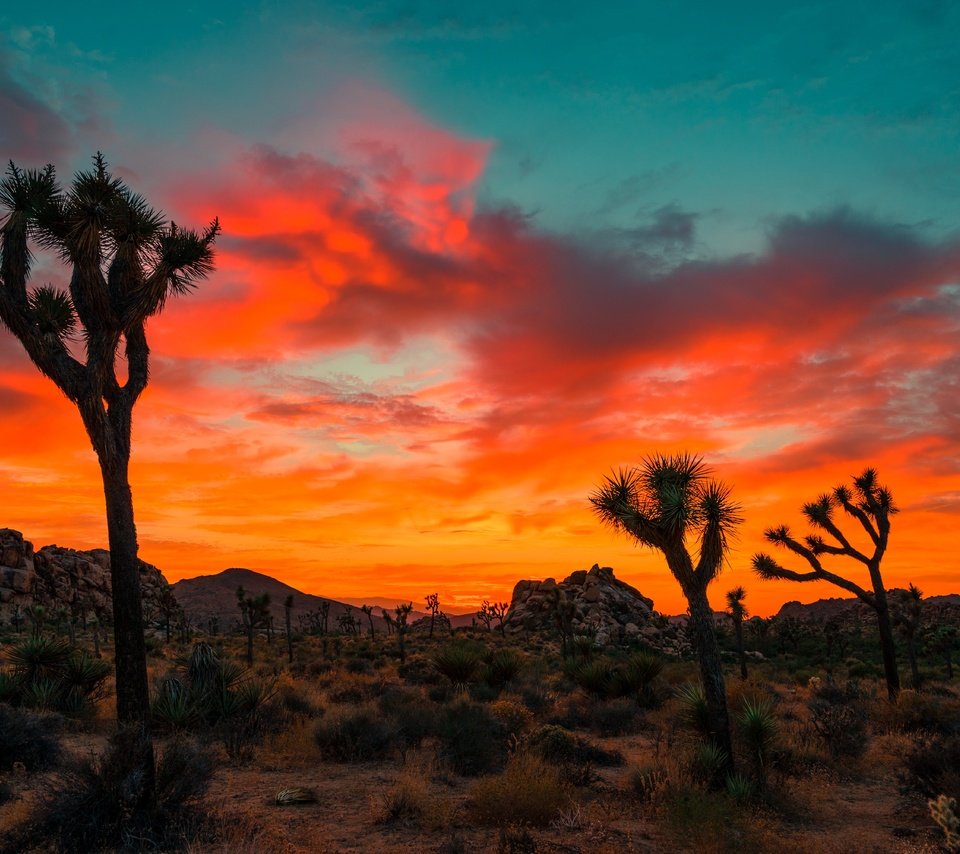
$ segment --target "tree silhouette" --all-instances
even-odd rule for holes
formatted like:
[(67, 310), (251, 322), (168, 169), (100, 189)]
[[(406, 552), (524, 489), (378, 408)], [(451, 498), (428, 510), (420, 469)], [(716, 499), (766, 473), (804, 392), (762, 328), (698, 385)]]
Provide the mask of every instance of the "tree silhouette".
[[(719, 575), (728, 550), (728, 538), (741, 519), (739, 506), (733, 501), (728, 487), (710, 477), (710, 471), (701, 458), (687, 454), (649, 456), (640, 466), (617, 472), (606, 478), (590, 499), (595, 511), (602, 521), (625, 533), (639, 544), (660, 551), (665, 557), (669, 570), (678, 582), (689, 606), (689, 628), (698, 652), (701, 678), (707, 703), (711, 741), (724, 752), (726, 770), (731, 769), (733, 760), (723, 670), (713, 615), (707, 596), (707, 586)], [(688, 546), (693, 539), (699, 542), (699, 554), (695, 565)]]
[(438, 592), (426, 595), (426, 606), (430, 614), (429, 638), (432, 639), (437, 618), (442, 614)]
[(284, 604), (284, 609), (286, 636), (288, 652), (288, 662), (292, 665), (294, 656), (293, 649), (293, 643), (291, 621), (292, 610), (294, 601), (293, 594), (289, 594), (285, 599)]
[(746, 591), (741, 585), (726, 592), (727, 611), (733, 621), (742, 679), (746, 680), (748, 675), (744, 645), (743, 630), (743, 622), (750, 615), (745, 605)]
[[(825, 580), (852, 593), (874, 610), (877, 618), (881, 648), (889, 697), (894, 700), (900, 689), (891, 617), (880, 565), (888, 546), (891, 516), (897, 512), (889, 489), (879, 484), (876, 471), (868, 467), (860, 476), (853, 478), (853, 490), (843, 484), (803, 506), (802, 512), (813, 529), (826, 532), (835, 542), (828, 543), (818, 534), (808, 535), (801, 541), (793, 537), (786, 525), (768, 529), (765, 533), (767, 540), (803, 558), (812, 567), (810, 572), (799, 572), (784, 568), (766, 553), (758, 553), (753, 558), (753, 569), (761, 577), (767, 579), (783, 579), (801, 582)], [(870, 591), (851, 580), (826, 569), (821, 560), (823, 556), (844, 557), (859, 562), (867, 568), (872, 586)], [(837, 524), (834, 517), (838, 507), (855, 520), (865, 531), (872, 547), (864, 551), (853, 545)]]
[[(7, 211), (0, 232), (0, 321), (16, 336), (33, 362), (76, 405), (99, 462), (105, 495), (114, 619), (117, 717), (121, 724), (140, 730), (135, 744), (142, 764), (144, 798), (153, 797), (153, 755), (136, 529), (128, 474), (133, 407), (149, 381), (149, 351), (145, 329), (147, 320), (161, 312), (169, 295), (186, 293), (213, 270), (213, 245), (220, 228), (216, 220), (203, 232), (180, 229), (110, 173), (103, 157), (98, 152), (90, 170), (78, 172), (67, 190), (59, 185), (53, 165), (40, 170), (23, 170), (11, 163), (0, 185), (0, 205)], [(45, 285), (28, 290), (32, 258), (30, 241), (57, 254), (70, 270), (68, 291)], [(69, 341), (76, 334), (86, 357), (79, 359)], [(117, 366), (125, 361), (125, 378)]]
[(270, 597), (268, 593), (252, 596), (247, 594), (242, 586), (238, 586), (236, 593), (239, 607), (241, 612), (241, 622), (247, 635), (247, 665), (253, 665), (253, 641), (256, 630), (260, 627), (265, 627), (269, 624), (270, 616)]
[(918, 666), (917, 655), (917, 642), (922, 619), (923, 605), (923, 593), (915, 584), (910, 583), (908, 589), (898, 591), (893, 603), (893, 622), (906, 641), (908, 657), (911, 670), (911, 683), (914, 690), (919, 691), (921, 687), (921, 678)]
[(405, 665), (406, 659), (406, 645), (405, 640), (408, 627), (408, 619), (413, 608), (412, 602), (398, 604), (395, 609), (394, 627), (397, 633), (398, 647), (401, 663)]

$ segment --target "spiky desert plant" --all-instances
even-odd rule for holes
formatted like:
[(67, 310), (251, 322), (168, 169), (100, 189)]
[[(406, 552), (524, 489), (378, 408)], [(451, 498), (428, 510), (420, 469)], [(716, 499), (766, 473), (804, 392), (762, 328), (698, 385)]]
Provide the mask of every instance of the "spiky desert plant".
[(523, 667), (523, 658), (513, 650), (507, 649), (493, 651), (488, 657), (482, 671), (482, 679), (486, 684), (495, 689), (501, 689), (513, 680)]
[(432, 657), (432, 664), (436, 670), (450, 681), (455, 691), (459, 693), (465, 690), (467, 686), (476, 676), (480, 669), (482, 662), (482, 655), (476, 648), (471, 645), (463, 643), (451, 643), (437, 651)]
[(641, 652), (630, 656), (623, 664), (616, 668), (614, 679), (618, 694), (635, 698), (639, 704), (649, 707), (655, 704), (656, 698), (653, 688), (653, 684), (660, 675), (663, 669), (663, 660), (653, 654)]
[[(147, 801), (153, 798), (154, 764), (138, 548), (129, 470), (132, 441), (132, 411), (150, 379), (146, 322), (161, 312), (171, 294), (186, 294), (213, 271), (213, 245), (221, 228), (215, 219), (202, 234), (176, 226), (111, 173), (103, 156), (97, 153), (91, 169), (76, 173), (69, 187), (60, 186), (53, 166), (24, 170), (12, 164), (0, 184), (0, 207), (4, 212), (0, 232), (0, 323), (17, 338), (34, 364), (76, 406), (99, 463), (104, 493), (109, 544), (118, 721), (140, 733), (135, 749), (144, 780), (142, 790)], [(50, 251), (70, 270), (68, 292), (44, 285), (31, 288), (32, 243)]]
[(777, 723), (772, 704), (768, 699), (753, 700), (749, 698), (744, 700), (741, 710), (737, 713), (737, 722), (740, 733), (755, 767), (757, 779), (761, 786), (765, 784), (767, 768), (777, 735)]
[[(889, 699), (895, 699), (900, 690), (900, 685), (889, 605), (881, 571), (881, 562), (888, 548), (891, 525), (890, 517), (899, 511), (894, 503), (891, 491), (880, 484), (875, 468), (866, 468), (861, 475), (853, 478), (852, 488), (842, 484), (803, 506), (802, 513), (812, 528), (829, 536), (833, 542), (827, 542), (820, 533), (809, 534), (801, 540), (794, 537), (786, 525), (766, 529), (765, 536), (768, 541), (804, 559), (811, 568), (809, 572), (799, 572), (783, 567), (769, 554), (757, 553), (752, 560), (754, 571), (763, 579), (783, 579), (799, 582), (826, 581), (852, 593), (871, 608), (876, 614)], [(868, 573), (872, 589), (868, 590), (854, 581), (827, 569), (822, 561), (825, 556), (847, 558), (863, 565)], [(869, 546), (864, 551), (854, 545), (836, 522), (836, 513), (839, 509), (856, 521), (867, 535)]]
[(928, 806), (931, 816), (944, 833), (945, 837), (945, 847), (950, 852), (960, 852), (960, 816), (958, 812), (956, 799), (941, 794), (937, 799), (928, 801)]
[[(710, 737), (727, 758), (728, 771), (733, 769), (732, 749), (722, 661), (715, 631), (714, 616), (707, 597), (707, 587), (719, 574), (726, 559), (730, 537), (741, 521), (740, 506), (733, 501), (729, 487), (711, 477), (711, 472), (700, 457), (688, 454), (648, 456), (638, 467), (620, 470), (606, 478), (589, 500), (600, 519), (641, 545), (660, 551), (688, 602), (689, 614), (688, 629), (695, 643), (709, 716)], [(695, 541), (698, 546), (696, 563), (689, 548)]]
[(694, 683), (687, 683), (676, 688), (675, 694), (681, 705), (681, 715), (684, 721), (700, 734), (708, 737), (710, 730), (710, 714), (706, 696), (701, 685)]
[(923, 593), (914, 583), (910, 583), (907, 590), (898, 591), (894, 599), (892, 613), (894, 624), (906, 642), (907, 651), (911, 672), (912, 688), (916, 691), (921, 690), (921, 678), (918, 666), (917, 655), (917, 643), (923, 615)]

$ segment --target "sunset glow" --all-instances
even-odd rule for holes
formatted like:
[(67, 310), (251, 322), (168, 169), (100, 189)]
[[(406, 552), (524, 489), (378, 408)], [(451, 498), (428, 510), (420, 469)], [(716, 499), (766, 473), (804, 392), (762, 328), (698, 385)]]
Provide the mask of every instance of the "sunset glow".
[[(586, 499), (605, 473), (659, 450), (700, 452), (743, 504), (745, 519), (729, 566), (710, 594), (719, 608), (724, 590), (743, 583), (753, 613), (773, 614), (783, 601), (841, 595), (834, 587), (759, 581), (748, 569), (766, 526), (785, 522), (802, 531), (801, 504), (874, 465), (899, 505), (885, 567), (889, 587), (917, 583), (927, 595), (960, 591), (960, 237), (940, 194), (917, 178), (912, 199), (884, 168), (912, 145), (932, 172), (957, 136), (956, 124), (873, 131), (850, 111), (848, 133), (877, 170), (862, 182), (830, 159), (830, 117), (810, 107), (797, 128), (774, 127), (779, 110), (757, 95), (747, 116), (729, 94), (727, 123), (755, 123), (755, 166), (729, 151), (729, 130), (694, 130), (722, 107), (719, 94), (685, 106), (681, 95), (655, 106), (666, 84), (638, 74), (621, 82), (651, 100), (639, 109), (669, 140), (676, 109), (688, 109), (693, 146), (667, 154), (646, 143), (609, 159), (589, 132), (591, 109), (622, 116), (628, 136), (640, 119), (612, 94), (578, 94), (584, 139), (556, 137), (534, 117), (512, 129), (511, 98), (485, 120), (483, 82), (460, 83), (464, 101), (417, 82), (429, 72), (404, 38), (362, 41), (345, 17), (334, 72), (313, 86), (302, 45), (291, 47), (283, 68), (241, 68), (243, 31), (225, 29), (223, 60), (266, 106), (245, 128), (234, 89), (206, 108), (195, 91), (154, 120), (167, 126), (156, 134), (122, 79), (130, 57), (101, 62), (68, 55), (107, 50), (66, 15), (50, 37), (24, 18), (0, 47), (0, 103), (18, 105), (4, 113), (0, 155), (31, 166), (53, 160), (64, 179), (100, 147), (121, 175), (181, 224), (223, 223), (216, 273), (192, 296), (174, 300), (148, 327), (154, 374), (135, 412), (132, 477), (141, 555), (173, 580), (242, 565), (327, 597), (421, 599), (434, 590), (451, 606), (507, 597), (518, 578), (561, 577), (596, 563), (610, 566), (669, 614), (686, 607), (659, 554), (639, 550), (598, 523)], [(19, 529), (37, 545), (104, 546), (106, 532), (98, 465), (75, 410), (32, 365), (12, 336), (0, 330), (0, 525)], [(71, 67), (84, 87), (56, 96), (42, 81), (46, 69)], [(778, 161), (780, 134), (804, 133), (810, 163)], [(721, 204), (707, 181), (692, 187), (684, 173), (722, 171), (715, 190), (737, 181), (740, 195)], [(42, 256), (34, 280), (62, 283), (63, 268)], [(768, 56), (754, 70), (769, 98), (778, 85)], [(462, 34), (438, 36), (437, 57), (456, 41), (470, 63), (473, 49)], [(294, 72), (298, 78), (275, 104), (264, 94)], [(816, 171), (822, 195), (811, 200), (804, 170)], [(519, 72), (490, 59), (490, 80)], [(537, 177), (537, 159), (571, 162), (570, 170), (548, 165)], [(266, 22), (267, 38), (282, 40), (281, 26)], [(955, 160), (943, 182), (957, 189)], [(885, 205), (875, 201), (878, 184), (890, 191)]]

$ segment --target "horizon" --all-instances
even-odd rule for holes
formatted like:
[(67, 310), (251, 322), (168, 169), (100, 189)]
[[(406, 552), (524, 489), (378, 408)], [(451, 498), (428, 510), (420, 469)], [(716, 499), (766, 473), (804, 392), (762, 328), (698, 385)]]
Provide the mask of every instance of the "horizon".
[[(153, 377), (135, 412), (131, 480), (142, 557), (174, 581), (239, 565), (339, 601), (368, 595), (414, 602), (434, 591), (453, 608), (508, 598), (517, 579), (555, 577), (599, 563), (652, 599), (661, 613), (683, 613), (687, 604), (661, 558), (602, 527), (587, 499), (606, 473), (663, 450), (700, 453), (743, 505), (744, 519), (723, 573), (708, 591), (716, 611), (729, 587), (743, 584), (751, 613), (769, 615), (785, 602), (839, 598), (833, 586), (758, 580), (748, 568), (768, 526), (784, 523), (805, 534), (801, 505), (873, 465), (899, 505), (883, 567), (887, 588), (916, 583), (928, 596), (957, 592), (960, 501), (960, 239), (956, 169), (960, 6), (877, 3), (865, 19), (854, 5), (702, 7), (682, 22), (659, 6), (564, 10), (538, 3), (443, 12), (415, 4), (210, 4), (200, 9), (178, 2), (130, 13), (142, 44), (126, 39), (123, 27), (62, 2), (0, 13), (0, 156), (27, 167), (54, 162), (62, 181), (102, 149), (117, 173), (180, 224), (224, 223), (213, 276), (148, 324)], [(35, 543), (94, 549), (107, 542), (99, 468), (76, 411), (36, 369), (8, 331), (0, 329), (0, 487), (7, 509), (1, 521)], [(64, 267), (39, 252), (33, 280), (64, 284)]]

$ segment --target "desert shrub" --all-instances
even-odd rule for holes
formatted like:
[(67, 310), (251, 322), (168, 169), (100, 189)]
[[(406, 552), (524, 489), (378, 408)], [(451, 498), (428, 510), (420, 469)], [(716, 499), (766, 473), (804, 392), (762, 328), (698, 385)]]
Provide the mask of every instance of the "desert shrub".
[(934, 798), (942, 794), (960, 799), (960, 736), (933, 736), (922, 739), (907, 754), (904, 760), (904, 767), (899, 776), (904, 790), (915, 792), (927, 798)]
[(578, 785), (590, 783), (593, 778), (592, 767), (597, 766), (615, 766), (623, 763), (623, 755), (616, 751), (608, 751), (579, 736), (559, 726), (547, 724), (532, 732), (525, 743), (529, 753), (558, 768), (564, 780)]
[(63, 854), (84, 854), (88, 852), (116, 849), (126, 851), (182, 849), (196, 834), (202, 822), (199, 801), (207, 787), (213, 767), (204, 753), (192, 742), (172, 740), (159, 755), (156, 768), (156, 798), (152, 804), (144, 798), (142, 775), (127, 732), (122, 731), (112, 738), (104, 754), (97, 760), (88, 760), (61, 774), (53, 782), (22, 832), (34, 847), (40, 842)]
[(301, 717), (308, 718), (315, 717), (318, 713), (318, 708), (298, 685), (289, 682), (285, 682), (277, 687), (275, 706), (289, 717)]
[(528, 729), (534, 717), (526, 706), (511, 700), (501, 699), (491, 704), (490, 710), (494, 717), (500, 722), (508, 736), (516, 737)]
[(870, 717), (874, 730), (881, 733), (892, 732), (922, 732), (935, 733), (943, 735), (960, 734), (960, 700), (952, 695), (940, 696), (903, 689), (895, 702), (882, 701), (875, 704)]
[(55, 716), (47, 715), (41, 716), (0, 703), (0, 772), (8, 772), (12, 770), (14, 763), (22, 763), (29, 772), (42, 771), (56, 767), (61, 761), (63, 753), (58, 734), (60, 727), (60, 719)]
[(736, 803), (741, 804), (747, 803), (753, 798), (756, 793), (756, 785), (750, 778), (740, 773), (735, 772), (726, 776), (725, 781), (726, 791)]
[(435, 811), (436, 805), (425, 780), (421, 777), (411, 774), (406, 774), (375, 797), (375, 809), (374, 820), (379, 823), (387, 824), (413, 822), (419, 822)]
[(867, 697), (857, 682), (852, 680), (841, 686), (830, 681), (814, 687), (809, 705), (812, 728), (833, 758), (861, 756), (867, 745), (866, 712), (865, 705)]
[(459, 702), (445, 709), (440, 723), (438, 757), (456, 772), (470, 776), (482, 773), (500, 764), (505, 756), (505, 733), (502, 725), (485, 706), (464, 702)]
[(480, 823), (502, 826), (512, 825), (545, 826), (555, 818), (569, 798), (557, 770), (538, 758), (529, 754), (522, 753), (513, 756), (502, 774), (481, 779), (474, 787), (471, 793), (471, 811)]
[(387, 720), (400, 748), (419, 747), (424, 739), (437, 734), (439, 726), (439, 716), (437, 708), (418, 692), (405, 689), (392, 689), (381, 697), (378, 702), (380, 710)]
[(433, 654), (431, 661), (436, 670), (450, 682), (455, 691), (460, 692), (464, 691), (468, 684), (472, 682), (479, 672), (482, 662), (482, 654), (475, 644), (459, 641), (455, 641), (446, 645)]
[(343, 763), (379, 759), (388, 755), (394, 745), (395, 734), (389, 724), (373, 708), (361, 707), (334, 710), (319, 720), (314, 730), (314, 739), (324, 759)]
[(444, 677), (436, 668), (431, 660), (421, 658), (412, 658), (398, 668), (398, 675), (408, 683), (415, 685), (438, 685), (443, 681)]
[(373, 666), (372, 662), (364, 658), (352, 657), (345, 662), (345, 668), (349, 674), (368, 674), (373, 672)]
[(497, 854), (537, 854), (537, 844), (529, 828), (523, 825), (507, 825), (500, 827), (498, 837)]
[(665, 783), (667, 778), (666, 772), (661, 769), (650, 767), (637, 767), (631, 774), (629, 780), (630, 788), (643, 802), (652, 802)]
[(499, 691), (514, 680), (521, 670), (523, 663), (522, 657), (512, 650), (506, 649), (500, 649), (489, 655), (481, 673), (481, 678), (488, 687)]
[(635, 732), (637, 720), (637, 706), (634, 700), (625, 697), (595, 704), (591, 713), (591, 726), (600, 735), (605, 737), (625, 734)]

